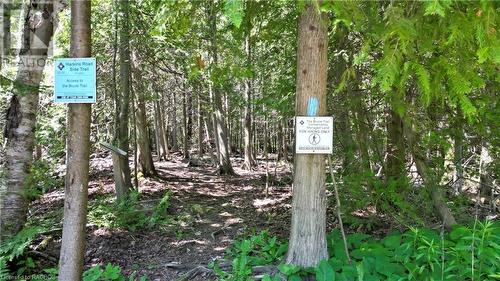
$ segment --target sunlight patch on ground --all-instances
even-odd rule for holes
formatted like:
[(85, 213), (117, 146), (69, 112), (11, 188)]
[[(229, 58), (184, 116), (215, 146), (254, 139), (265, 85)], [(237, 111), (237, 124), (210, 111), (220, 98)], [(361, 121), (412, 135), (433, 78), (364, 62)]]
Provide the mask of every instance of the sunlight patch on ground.
[(244, 222), (243, 221), (243, 219), (239, 218), (230, 218), (225, 221), (225, 225), (228, 226), (236, 224)]
[(233, 215), (227, 212), (222, 212), (224, 213), (219, 213), (219, 216), (228, 217), (232, 217)]
[(206, 240), (202, 240), (192, 239), (190, 240), (184, 240), (172, 242), (171, 245), (178, 246), (183, 246), (189, 244), (206, 245), (208, 244)]
[(228, 247), (220, 246), (218, 247), (213, 248), (214, 251), (222, 252), (226, 250), (225, 249)]

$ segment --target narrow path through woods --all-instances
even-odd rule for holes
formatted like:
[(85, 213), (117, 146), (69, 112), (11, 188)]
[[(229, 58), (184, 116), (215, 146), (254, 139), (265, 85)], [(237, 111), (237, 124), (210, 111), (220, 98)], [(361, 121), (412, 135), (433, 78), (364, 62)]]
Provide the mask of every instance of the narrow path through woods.
[[(85, 266), (110, 263), (121, 266), (128, 274), (136, 270), (141, 274), (147, 274), (150, 280), (174, 280), (180, 275), (197, 265), (205, 265), (214, 259), (223, 257), (226, 249), (234, 240), (242, 235), (267, 229), (273, 234), (286, 239), (290, 220), (290, 204), (291, 194), (289, 165), (279, 163), (276, 171), (274, 161), (269, 162), (269, 171), (273, 181), (275, 170), (278, 181), (274, 181), (267, 197), (265, 193), (266, 171), (265, 161), (260, 161), (255, 171), (246, 171), (239, 168), (243, 163), (243, 159), (239, 158), (232, 159), (238, 176), (218, 176), (214, 167), (208, 166), (190, 167), (178, 156), (167, 162), (155, 162), (160, 177), (140, 180), (141, 206), (146, 209), (155, 207), (169, 189), (172, 193), (168, 214), (177, 222), (151, 229), (143, 229), (132, 231), (121, 229), (112, 229), (90, 225), (87, 229), (87, 241), (85, 259)], [(89, 188), (89, 215), (98, 198), (113, 198), (113, 183), (110, 162), (107, 158), (93, 158), (92, 163), (93, 171)], [(44, 219), (56, 221), (62, 214), (63, 195), (60, 190), (45, 195), (30, 206), (31, 217), (43, 215)], [(41, 253), (57, 259), (60, 247), (60, 232), (54, 231), (38, 239), (49, 241)], [(192, 280), (208, 280), (202, 274)], [(56, 266), (48, 259), (44, 259), (48, 266)]]

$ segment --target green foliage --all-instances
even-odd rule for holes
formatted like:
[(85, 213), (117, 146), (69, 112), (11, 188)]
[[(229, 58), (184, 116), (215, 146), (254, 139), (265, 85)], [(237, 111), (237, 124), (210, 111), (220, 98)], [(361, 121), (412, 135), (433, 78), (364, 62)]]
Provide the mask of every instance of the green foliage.
[(0, 244), (0, 259), (5, 261), (10, 262), (23, 255), (26, 249), (31, 243), (35, 237), (40, 231), (40, 229), (35, 227), (25, 228), (23, 229), (13, 237)]
[(168, 223), (170, 220), (166, 217), (167, 209), (169, 208), (170, 204), (170, 200), (172, 193), (171, 191), (167, 191), (163, 197), (160, 201), (155, 207), (151, 216), (149, 217), (148, 222), (148, 227), (152, 227), (158, 224)]
[[(108, 263), (105, 267), (98, 265), (92, 267), (84, 271), (82, 277), (82, 281), (137, 281), (147, 281), (147, 276), (142, 276), (138, 279), (136, 272), (135, 272), (128, 276), (121, 272), (121, 268), (112, 264)], [(43, 280), (56, 281), (57, 279), (58, 272), (57, 268), (51, 268), (43, 270), (46, 275), (39, 281)], [(35, 278), (34, 280), (39, 280)]]
[(30, 171), (26, 180), (26, 184), (25, 195), (29, 200), (33, 200), (37, 198), (45, 193), (58, 187), (63, 186), (63, 179), (52, 176), (48, 176), (54, 174), (54, 165), (48, 161), (43, 159), (34, 162), (30, 168)]
[(33, 261), (30, 257), (25, 257), (24, 255), (28, 247), (29, 247), (33, 240), (40, 231), (40, 228), (34, 227), (26, 228), (23, 229), (13, 237), (3, 242), (0, 246), (0, 280), (2, 280), (10, 275), (8, 264), (14, 262), (16, 265), (17, 270), (16, 274), (19, 275), (24, 274), (27, 270), (34, 269), (35, 265)]
[(105, 199), (98, 201), (97, 203), (90, 206), (88, 214), (88, 221), (97, 225), (109, 228), (125, 228), (132, 231), (143, 228), (152, 228), (159, 225), (172, 222), (171, 218), (168, 216), (167, 211), (170, 205), (171, 192), (169, 191), (165, 193), (165, 194), (158, 204), (151, 210), (144, 209), (140, 201), (140, 194), (136, 191), (131, 191), (127, 199), (120, 202), (111, 204)]
[(281, 260), (287, 249), (288, 245), (284, 243), (280, 243), (277, 239), (277, 237), (271, 237), (268, 232), (264, 231), (257, 235), (254, 235), (246, 239), (236, 241), (234, 245), (227, 251), (227, 255), (228, 259), (232, 259), (232, 272), (225, 272), (221, 270), (217, 263), (211, 265), (221, 281), (241, 281), (252, 280), (252, 267), (254, 266), (270, 264)]
[(242, 0), (226, 0), (224, 7), (224, 10), (225, 14), (236, 27), (239, 28), (242, 22), (244, 14)]
[[(446, 234), (427, 229), (411, 228), (404, 233), (394, 232), (379, 240), (375, 239), (369, 235), (358, 233), (347, 235), (348, 246), (353, 264), (349, 263), (343, 247), (342, 237), (339, 230), (335, 230), (326, 237), (330, 259), (321, 261), (316, 268), (302, 268), (294, 265), (282, 264), (278, 266), (279, 271), (290, 280), (302, 280), (303, 275), (314, 274), (317, 280), (331, 281), (336, 280), (356, 281), (361, 280), (473, 280), (497, 280), (500, 270), (500, 223), (488, 221), (482, 222), (477, 221), (474, 226), (457, 226), (451, 232)], [(228, 273), (218, 269), (217, 274), (224, 280), (250, 280), (251, 266), (262, 265), (266, 260), (269, 265), (276, 261), (280, 261), (283, 257), (275, 256), (271, 259), (261, 259), (267, 246), (262, 245), (258, 248), (252, 247), (252, 242), (255, 238), (262, 242), (268, 242), (269, 246), (276, 245), (276, 241), (252, 237), (236, 242), (227, 258), (233, 259), (233, 271)], [(267, 276), (263, 280), (280, 280), (275, 277)], [(284, 254), (284, 248), (278, 252)], [(259, 262), (255, 262), (252, 258), (257, 258)]]

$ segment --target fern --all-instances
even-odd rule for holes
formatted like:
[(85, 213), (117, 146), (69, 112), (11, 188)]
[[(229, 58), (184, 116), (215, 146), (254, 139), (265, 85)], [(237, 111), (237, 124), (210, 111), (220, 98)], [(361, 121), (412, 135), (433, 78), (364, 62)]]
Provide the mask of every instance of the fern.
[(224, 7), (224, 12), (225, 14), (236, 27), (239, 28), (242, 22), (244, 14), (242, 1), (240, 0), (226, 0)]
[(429, 73), (421, 64), (417, 63), (413, 63), (412, 65), (412, 69), (413, 69), (416, 75), (417, 80), (417, 84), (421, 93), (421, 99), (425, 106), (429, 105), (431, 101), (431, 96), (430, 75)]
[(394, 85), (399, 75), (400, 71), (400, 55), (398, 51), (393, 49), (385, 54), (381, 61), (377, 63), (375, 67), (376, 69), (376, 76), (374, 80), (375, 84), (378, 84), (382, 92), (389, 92)]
[(36, 227), (32, 227), (28, 228), (25, 228), (16, 235), (10, 239), (6, 241), (0, 245), (0, 255), (6, 262), (10, 262), (23, 254), (28, 246), (29, 246), (35, 237), (40, 231), (40, 229)]

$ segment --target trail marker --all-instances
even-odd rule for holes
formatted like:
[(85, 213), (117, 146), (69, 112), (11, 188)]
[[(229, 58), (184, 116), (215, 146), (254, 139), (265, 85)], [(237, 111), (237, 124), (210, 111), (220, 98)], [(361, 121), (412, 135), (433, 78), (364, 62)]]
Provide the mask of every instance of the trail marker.
[(96, 58), (63, 58), (54, 60), (54, 102), (59, 103), (96, 103)]
[(312, 117), (296, 116), (296, 154), (331, 154), (333, 151), (333, 117)]

